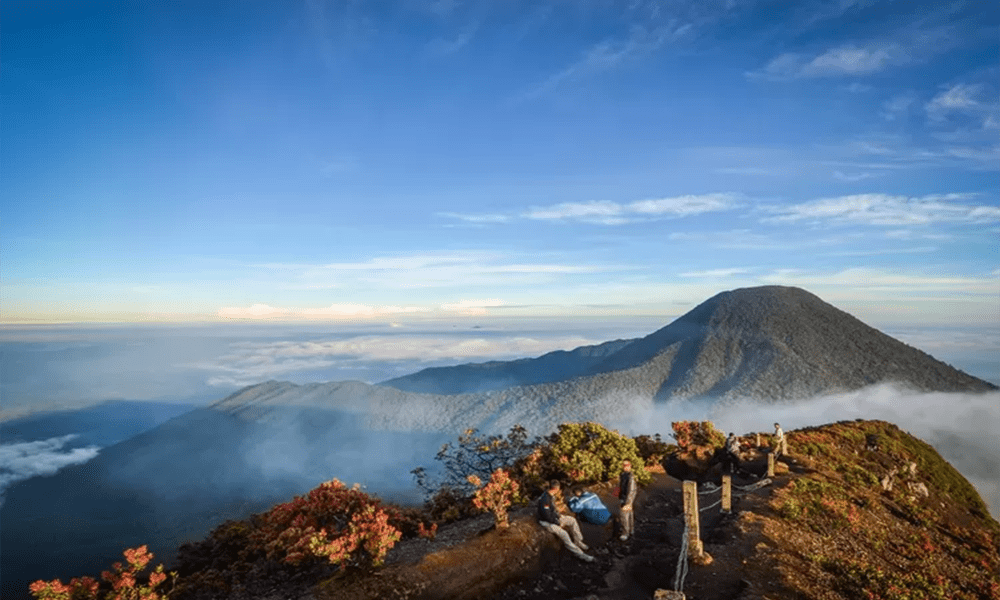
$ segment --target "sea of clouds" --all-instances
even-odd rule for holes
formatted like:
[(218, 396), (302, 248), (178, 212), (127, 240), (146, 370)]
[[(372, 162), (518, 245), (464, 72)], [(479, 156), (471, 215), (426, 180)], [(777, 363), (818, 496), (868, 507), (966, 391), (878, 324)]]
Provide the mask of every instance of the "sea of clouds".
[[(274, 378), (299, 383), (346, 380), (377, 382), (432, 366), (536, 356), (550, 351), (640, 336), (655, 330), (662, 322), (634, 320), (618, 323), (511, 324), (482, 327), (427, 326), (420, 328), (377, 325), (322, 331), (280, 327), (30, 328), (6, 329), (0, 338), (4, 400), (0, 418), (8, 427), (0, 444), (0, 492), (20, 480), (53, 474), (63, 467), (92, 459), (101, 449), (80, 436), (69, 419), (64, 430), (31, 436), (16, 431), (17, 417), (46, 411), (91, 405), (111, 399), (174, 401), (197, 405), (220, 399), (243, 386)], [(995, 516), (1000, 515), (1000, 447), (995, 440), (1000, 427), (1000, 394), (918, 394), (886, 385), (779, 405), (746, 402), (724, 405), (677, 401), (655, 406), (639, 403), (636, 417), (610, 424), (633, 433), (670, 433), (670, 421), (711, 419), (724, 429), (741, 433), (770, 430), (772, 422), (781, 422), (786, 430), (846, 419), (880, 419), (892, 422), (933, 445), (978, 488)], [(978, 330), (908, 330), (891, 333), (900, 339), (973, 374), (996, 382), (1000, 369), (997, 332)], [(407, 452), (380, 453), (378, 446), (360, 453), (369, 463), (364, 472), (406, 474), (418, 464), (434, 463), (432, 454), (422, 459)], [(265, 440), (247, 456), (275, 457), (274, 441)], [(278, 444), (286, 455), (295, 436), (284, 435)], [(118, 442), (111, 435), (104, 443)]]
[(3, 501), (3, 492), (12, 484), (32, 477), (51, 475), (66, 466), (87, 462), (98, 454), (99, 448), (95, 446), (74, 447), (73, 443), (78, 437), (75, 433), (42, 440), (0, 444), (0, 506)]

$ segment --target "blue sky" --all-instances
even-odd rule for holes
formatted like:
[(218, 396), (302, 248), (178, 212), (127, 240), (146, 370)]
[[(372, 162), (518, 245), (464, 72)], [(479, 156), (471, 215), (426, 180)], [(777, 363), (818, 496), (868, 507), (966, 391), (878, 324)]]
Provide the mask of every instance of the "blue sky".
[(999, 7), (990, 1), (612, 2), (587, 1), (287, 2), (4, 2), (0, 227), (2, 321), (6, 323), (236, 320), (390, 322), (511, 317), (677, 316), (718, 291), (761, 284), (798, 285), (872, 324), (1000, 325), (1000, 106)]

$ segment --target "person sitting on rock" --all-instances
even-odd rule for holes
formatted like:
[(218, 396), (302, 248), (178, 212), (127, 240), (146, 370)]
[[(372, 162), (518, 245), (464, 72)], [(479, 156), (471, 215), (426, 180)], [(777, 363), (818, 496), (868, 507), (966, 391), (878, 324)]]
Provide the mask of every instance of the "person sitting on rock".
[(620, 476), (619, 483), (620, 519), (622, 532), (619, 540), (626, 541), (634, 532), (634, 520), (633, 505), (637, 492), (637, 485), (632, 470), (631, 461), (625, 460), (622, 465), (622, 472)]
[(584, 542), (578, 523), (575, 517), (560, 514), (555, 503), (555, 495), (559, 493), (560, 483), (556, 480), (552, 480), (549, 484), (548, 489), (540, 498), (538, 502), (538, 520), (541, 526), (557, 536), (569, 551), (577, 557), (587, 562), (593, 562), (595, 558), (583, 552), (589, 548)]
[(595, 493), (583, 490), (581, 487), (575, 487), (570, 498), (568, 499), (567, 504), (570, 510), (580, 516), (584, 521), (599, 525), (604, 525), (610, 520), (611, 516), (610, 512)]

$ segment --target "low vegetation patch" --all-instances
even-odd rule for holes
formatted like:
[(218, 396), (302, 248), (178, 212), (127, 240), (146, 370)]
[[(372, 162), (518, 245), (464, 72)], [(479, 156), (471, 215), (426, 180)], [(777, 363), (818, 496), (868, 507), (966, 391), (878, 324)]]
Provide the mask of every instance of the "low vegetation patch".
[[(1000, 564), (998, 525), (986, 512), (977, 493), (960, 474), (927, 445), (890, 424), (876, 421), (838, 423), (789, 433), (789, 446), (794, 458), (807, 457), (811, 468), (774, 493), (770, 502), (778, 520), (769, 529), (791, 571), (820, 567), (817, 586), (837, 592), (844, 599), (883, 600), (995, 600), (1000, 598)], [(809, 556), (807, 564), (794, 565), (796, 556)]]

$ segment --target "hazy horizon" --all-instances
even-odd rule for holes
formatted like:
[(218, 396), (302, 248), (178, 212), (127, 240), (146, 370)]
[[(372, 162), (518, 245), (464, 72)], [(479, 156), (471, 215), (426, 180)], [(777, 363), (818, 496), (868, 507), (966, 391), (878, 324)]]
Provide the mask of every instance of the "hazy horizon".
[[(9, 424), (25, 416), (59, 410), (74, 410), (115, 400), (146, 401), (162, 416), (148, 415), (148, 426), (186, 410), (185, 405), (201, 406), (221, 399), (242, 387), (272, 379), (302, 384), (323, 381), (357, 380), (375, 383), (433, 366), (534, 357), (558, 349), (566, 350), (616, 339), (642, 337), (662, 325), (658, 320), (629, 318), (618, 321), (538, 320), (503, 325), (496, 323), (464, 328), (458, 325), (415, 328), (371, 324), (322, 328), (278, 325), (200, 326), (22, 327), (0, 331), (4, 401), (0, 421)], [(67, 465), (87, 461), (100, 451), (103, 432), (113, 436), (113, 428), (90, 422), (87, 431), (61, 431), (49, 437), (28, 439), (7, 435), (0, 447), (0, 483), (4, 485), (33, 476), (50, 474)], [(978, 328), (910, 328), (885, 332), (975, 376), (1000, 384), (1000, 334)], [(909, 421), (933, 443), (935, 424), (947, 431), (962, 431), (962, 426), (944, 424), (944, 417), (926, 417), (941, 409), (940, 395), (916, 395), (929, 403), (889, 411), (884, 394), (876, 396), (877, 411), (867, 416), (859, 408), (848, 410), (834, 400), (821, 410), (794, 410), (783, 404), (768, 409), (772, 414), (790, 410), (797, 415), (788, 425), (815, 424), (841, 418), (885, 418), (891, 414), (904, 429)], [(692, 410), (705, 419), (709, 414), (702, 403), (667, 404), (677, 410), (674, 421)], [(999, 417), (986, 399), (974, 403), (988, 412), (972, 421), (980, 424)], [(157, 403), (180, 403), (175, 411)], [(990, 478), (978, 470), (979, 486)], [(814, 422), (807, 422), (805, 413), (815, 416)], [(995, 498), (990, 501), (995, 510), (1000, 501)], [(809, 400), (794, 404), (810, 407)], [(663, 406), (653, 412), (662, 416)]]

